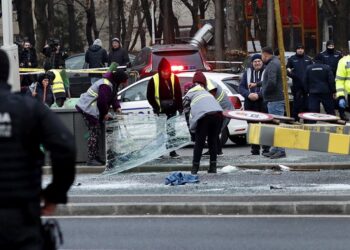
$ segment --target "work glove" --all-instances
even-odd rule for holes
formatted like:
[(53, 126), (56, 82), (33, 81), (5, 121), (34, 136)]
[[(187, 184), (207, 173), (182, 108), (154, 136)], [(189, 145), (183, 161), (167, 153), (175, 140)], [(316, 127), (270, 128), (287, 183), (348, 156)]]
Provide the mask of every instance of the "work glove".
[(340, 99), (339, 102), (339, 107), (345, 109), (346, 107), (346, 100), (344, 99)]

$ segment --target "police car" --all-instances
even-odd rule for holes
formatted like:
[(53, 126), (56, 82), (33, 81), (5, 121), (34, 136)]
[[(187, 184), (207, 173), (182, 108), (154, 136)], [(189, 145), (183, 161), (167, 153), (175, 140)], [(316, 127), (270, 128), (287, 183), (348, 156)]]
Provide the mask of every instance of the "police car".
[[(146, 94), (147, 92), (147, 86), (151, 77), (146, 77), (123, 89), (117, 94), (121, 102), (121, 108), (123, 113), (153, 114), (152, 106), (148, 103)], [(204, 75), (214, 83), (219, 84), (227, 94), (235, 109), (243, 110), (244, 97), (237, 93), (232, 93), (232, 90), (226, 85), (231, 82), (239, 76), (232, 74), (208, 72), (204, 72)], [(242, 120), (234, 120), (233, 118), (223, 132), (221, 138), (222, 144), (226, 143), (228, 139), (239, 145), (243, 145), (246, 144), (246, 136), (248, 125), (246, 121)], [(183, 94), (183, 87), (185, 83), (192, 82), (194, 72), (183, 72), (176, 74), (179, 79)]]

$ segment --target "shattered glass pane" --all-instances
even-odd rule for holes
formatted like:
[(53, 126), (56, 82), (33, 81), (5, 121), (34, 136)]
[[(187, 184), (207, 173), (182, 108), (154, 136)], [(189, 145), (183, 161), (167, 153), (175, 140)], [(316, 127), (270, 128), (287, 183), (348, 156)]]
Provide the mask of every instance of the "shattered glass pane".
[(104, 174), (114, 174), (136, 167), (159, 157), (179, 148), (181, 148), (189, 144), (191, 140), (186, 121), (184, 116), (176, 116), (167, 120), (166, 116), (159, 116), (143, 114), (133, 114), (129, 115), (121, 115), (106, 123), (106, 147), (107, 165)]

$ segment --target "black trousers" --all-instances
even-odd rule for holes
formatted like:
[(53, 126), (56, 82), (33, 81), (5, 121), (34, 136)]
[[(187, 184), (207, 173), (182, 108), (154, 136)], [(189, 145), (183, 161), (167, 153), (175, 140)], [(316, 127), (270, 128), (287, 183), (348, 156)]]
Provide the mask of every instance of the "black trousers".
[(203, 149), (205, 144), (206, 138), (208, 138), (208, 144), (210, 156), (210, 162), (216, 162), (217, 156), (217, 138), (221, 130), (223, 119), (221, 112), (220, 113), (210, 114), (203, 117), (198, 121), (195, 134), (195, 142), (193, 156), (193, 165), (199, 166), (202, 154)]
[(31, 203), (22, 207), (12, 207), (0, 208), (0, 249), (13, 250), (42, 250), (42, 235), (41, 230), (40, 207), (40, 203), (38, 202), (36, 203)]

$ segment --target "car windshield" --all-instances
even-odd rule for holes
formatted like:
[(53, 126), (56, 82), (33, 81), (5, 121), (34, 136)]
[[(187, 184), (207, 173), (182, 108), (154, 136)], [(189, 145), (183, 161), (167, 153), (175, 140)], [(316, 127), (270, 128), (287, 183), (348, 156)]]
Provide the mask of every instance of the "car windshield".
[(81, 55), (73, 56), (65, 60), (65, 67), (68, 69), (82, 69), (84, 68), (85, 60), (85, 55), (83, 54)]
[(166, 51), (162, 52), (158, 52), (154, 53), (153, 52), (152, 65), (153, 70), (157, 70), (160, 60), (164, 57), (169, 61), (172, 66), (182, 66), (184, 67), (180, 70), (187, 71), (194, 71), (197, 69), (204, 69), (204, 68), (201, 56), (200, 57), (199, 51)]

